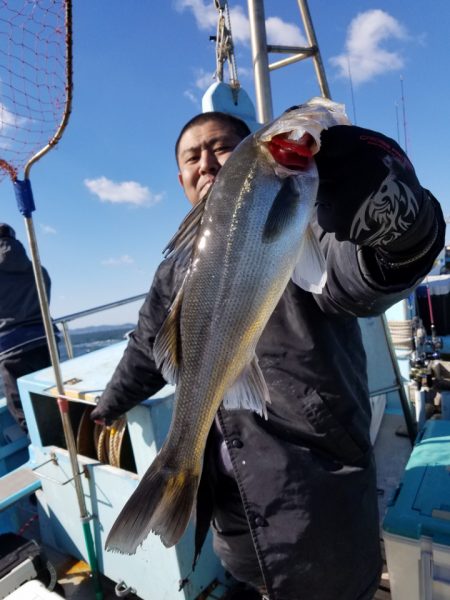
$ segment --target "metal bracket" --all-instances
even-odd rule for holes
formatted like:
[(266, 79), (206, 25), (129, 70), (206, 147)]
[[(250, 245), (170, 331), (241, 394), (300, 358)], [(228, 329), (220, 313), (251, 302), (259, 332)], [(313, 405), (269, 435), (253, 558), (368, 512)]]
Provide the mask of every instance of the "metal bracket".
[[(49, 463), (53, 463), (54, 465), (59, 466), (58, 460), (56, 455), (53, 451), (50, 454), (50, 459), (30, 469), (38, 475), (40, 479), (43, 479), (59, 485), (63, 486), (74, 480), (75, 476), (72, 477), (63, 482), (56, 479), (48, 476), (37, 470)], [(85, 470), (78, 472), (78, 475), (86, 475)]]
[(120, 580), (115, 587), (114, 591), (117, 597), (125, 597), (129, 595), (130, 594), (135, 594), (136, 590), (130, 586), (127, 586), (125, 582), (121, 580)]

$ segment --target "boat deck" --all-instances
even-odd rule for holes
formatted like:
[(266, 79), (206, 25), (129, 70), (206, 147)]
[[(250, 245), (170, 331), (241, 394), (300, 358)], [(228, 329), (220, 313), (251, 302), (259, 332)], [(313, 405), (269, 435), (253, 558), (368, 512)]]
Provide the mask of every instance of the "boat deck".
[[(58, 582), (64, 590), (64, 595), (67, 600), (95, 600), (95, 593), (93, 584), (90, 578), (88, 565), (86, 563), (73, 561), (73, 564), (66, 562), (63, 568), (63, 572), (60, 576)], [(391, 600), (389, 577), (385, 564), (379, 587), (373, 599), (374, 600)], [(211, 590), (208, 595), (202, 595), (197, 600), (225, 600), (227, 594), (230, 590), (219, 584), (216, 588)], [(117, 599), (114, 589), (116, 584), (107, 578), (102, 576), (101, 579), (101, 585), (104, 597), (104, 600), (110, 600)], [(141, 600), (137, 596), (131, 594), (126, 596), (127, 600)]]
[[(385, 413), (374, 447), (377, 466), (380, 519), (380, 527), (389, 502), (393, 495), (401, 479), (412, 448), (411, 443), (406, 434), (405, 420), (401, 414), (394, 414)], [(374, 595), (374, 600), (391, 600), (389, 577), (385, 562), (378, 592)], [(384, 557), (384, 545), (381, 539), (382, 552)]]
[[(400, 410), (395, 407), (390, 412), (389, 407), (384, 414), (374, 447), (377, 466), (380, 515), (380, 540), (383, 550), (383, 543), (381, 539), (381, 524), (389, 502), (393, 495), (403, 475), (405, 466), (411, 453), (411, 443), (406, 434), (405, 422)], [(52, 549), (46, 548), (46, 553), (49, 560), (55, 568), (60, 590), (68, 600), (95, 600), (96, 596), (88, 565), (84, 562), (60, 553)], [(220, 584), (216, 586), (214, 582), (197, 600), (224, 600), (230, 590)], [(373, 600), (387, 600), (391, 598), (388, 572), (385, 565), (379, 588)], [(100, 577), (104, 600), (111, 600), (118, 597), (115, 591), (116, 583), (101, 575)], [(132, 594), (125, 596), (130, 600), (141, 600), (136, 596)], [(175, 593), (176, 597), (183, 595)]]
[[(375, 444), (375, 452), (378, 469), (378, 480), (380, 515), (380, 523), (388, 504), (401, 478), (411, 451), (411, 444), (404, 432), (405, 428), (404, 420), (402, 414), (392, 414), (386, 413)], [(93, 584), (90, 578), (88, 565), (82, 561), (68, 560), (54, 552), (50, 559), (56, 564), (59, 577), (59, 583), (63, 587), (65, 595), (68, 600), (85, 600), (96, 599)], [(374, 595), (374, 600), (391, 600), (389, 581), (389, 576), (385, 564), (378, 592)], [(117, 597), (114, 591), (115, 583), (102, 576), (101, 581), (105, 600), (111, 600)], [(209, 594), (204, 596), (204, 600), (222, 600), (229, 590), (220, 584), (217, 588), (210, 590)], [(139, 600), (137, 596), (129, 595), (127, 600)], [(382, 551), (384, 545), (381, 539)]]
[[(95, 592), (94, 587), (89, 575), (89, 569), (87, 563), (73, 561), (73, 564), (65, 563), (64, 574), (61, 575), (58, 581), (62, 588), (64, 595), (67, 600), (95, 600)], [(389, 576), (385, 565), (379, 587), (373, 599), (374, 600), (391, 600)], [(198, 600), (225, 600), (230, 589), (220, 584), (205, 595), (198, 596)], [(104, 600), (109, 600), (118, 599), (114, 589), (116, 584), (107, 578), (102, 576), (101, 579), (101, 584)], [(138, 596), (131, 594), (126, 596), (127, 600), (141, 600)]]

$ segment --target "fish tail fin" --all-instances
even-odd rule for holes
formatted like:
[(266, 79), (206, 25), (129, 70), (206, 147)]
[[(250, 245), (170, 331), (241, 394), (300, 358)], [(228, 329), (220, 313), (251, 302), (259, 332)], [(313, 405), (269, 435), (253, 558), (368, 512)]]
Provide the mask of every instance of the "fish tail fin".
[(189, 469), (181, 470), (172, 470), (167, 467), (167, 462), (162, 458), (160, 453), (144, 475), (138, 486), (121, 511), (110, 531), (105, 544), (105, 549), (126, 554), (134, 554), (137, 548), (146, 538), (151, 531), (160, 536), (163, 543), (166, 547), (170, 547), (177, 543), (186, 529), (189, 522), (196, 497), (200, 476)]

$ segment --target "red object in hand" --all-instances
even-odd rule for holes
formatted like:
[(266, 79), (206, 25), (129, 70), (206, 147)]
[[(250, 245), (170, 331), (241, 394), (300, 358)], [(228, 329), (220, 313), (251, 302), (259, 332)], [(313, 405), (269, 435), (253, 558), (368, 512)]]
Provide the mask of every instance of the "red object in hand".
[(303, 170), (307, 168), (313, 155), (311, 149), (314, 139), (311, 135), (306, 133), (302, 137), (298, 142), (290, 140), (285, 137), (286, 134), (281, 134), (273, 137), (267, 144), (269, 150), (272, 156), (278, 163), (287, 168), (295, 170)]

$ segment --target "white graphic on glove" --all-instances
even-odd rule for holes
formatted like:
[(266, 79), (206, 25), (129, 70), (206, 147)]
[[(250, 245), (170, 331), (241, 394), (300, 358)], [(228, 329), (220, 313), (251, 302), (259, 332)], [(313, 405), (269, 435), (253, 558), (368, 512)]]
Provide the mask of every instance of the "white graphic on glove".
[(383, 181), (378, 190), (370, 195), (363, 203), (356, 214), (352, 223), (349, 239), (372, 246), (385, 246), (397, 239), (409, 228), (416, 218), (419, 208), (417, 200), (409, 187), (397, 179), (396, 174), (391, 171)]

